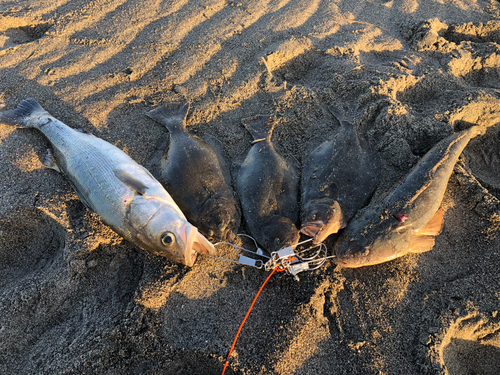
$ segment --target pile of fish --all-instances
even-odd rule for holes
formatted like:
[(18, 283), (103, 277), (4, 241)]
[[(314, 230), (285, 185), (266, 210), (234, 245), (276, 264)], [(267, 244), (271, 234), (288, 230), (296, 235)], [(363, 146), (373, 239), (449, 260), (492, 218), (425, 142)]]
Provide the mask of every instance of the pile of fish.
[[(324, 142), (309, 155), (303, 166), (301, 179), (296, 161), (288, 161), (278, 153), (271, 140), (274, 125), (267, 116), (256, 116), (242, 121), (254, 140), (243, 162), (234, 167), (236, 193), (232, 188), (230, 172), (224, 161), (222, 145), (214, 139), (202, 139), (189, 133), (186, 128), (186, 118), (190, 106), (185, 103), (173, 103), (153, 109), (147, 115), (165, 126), (170, 133), (170, 146), (161, 160), (159, 181), (121, 150), (106, 141), (70, 128), (49, 114), (33, 99), (25, 99), (15, 109), (0, 113), (0, 122), (9, 125), (40, 130), (53, 146), (48, 152), (45, 164), (67, 176), (84, 205), (101, 216), (102, 220), (121, 236), (144, 250), (192, 267), (198, 253), (216, 255), (215, 246), (209, 241), (234, 241), (243, 215), (250, 234), (271, 256), (259, 253), (277, 265), (279, 260), (301, 258), (294, 252), (299, 243), (300, 233), (310, 237), (314, 247), (319, 249), (315, 256), (307, 259), (320, 265), (315, 257), (322, 252), (327, 256), (321, 244), (331, 234), (339, 233), (334, 249), (333, 261), (345, 267), (357, 267), (377, 264), (411, 253), (428, 251), (433, 248), (436, 236), (441, 232), (444, 212), (441, 204), (448, 181), (460, 154), (471, 138), (478, 134), (477, 127), (453, 134), (433, 147), (410, 172), (404, 181), (381, 202), (369, 202), (378, 184), (381, 167), (380, 157), (367, 140), (359, 136), (357, 129), (332, 107), (328, 109), (341, 126), (335, 138)], [(294, 274), (306, 269), (307, 261), (288, 269)], [(300, 217), (300, 232), (297, 226)]]

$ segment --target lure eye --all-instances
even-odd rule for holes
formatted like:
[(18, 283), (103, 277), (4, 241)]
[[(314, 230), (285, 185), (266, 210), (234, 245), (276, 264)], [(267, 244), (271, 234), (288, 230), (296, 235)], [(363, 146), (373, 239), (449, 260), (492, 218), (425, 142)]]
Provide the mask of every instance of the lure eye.
[(166, 232), (162, 234), (161, 239), (161, 243), (165, 246), (172, 246), (175, 242), (175, 235), (171, 232)]

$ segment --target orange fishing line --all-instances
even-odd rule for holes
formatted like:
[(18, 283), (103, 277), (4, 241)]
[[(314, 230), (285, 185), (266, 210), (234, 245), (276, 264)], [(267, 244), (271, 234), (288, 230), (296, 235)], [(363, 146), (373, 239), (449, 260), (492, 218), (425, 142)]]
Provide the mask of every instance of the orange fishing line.
[(272, 271), (261, 286), (253, 300), (241, 324), (240, 325), (232, 345), (229, 352), (228, 356), (225, 362), (223, 370), (222, 375), (224, 375), (225, 372), (228, 365), (228, 362), (240, 333), (242, 328), (250, 313), (258, 297), (266, 284), (276, 270), (278, 270), (278, 266), (272, 270)]

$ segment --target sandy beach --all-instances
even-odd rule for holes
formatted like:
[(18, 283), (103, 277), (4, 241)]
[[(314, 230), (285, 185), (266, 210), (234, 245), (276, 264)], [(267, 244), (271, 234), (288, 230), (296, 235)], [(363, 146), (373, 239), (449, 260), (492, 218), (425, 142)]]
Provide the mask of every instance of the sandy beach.
[[(465, 149), (450, 178), (442, 205), (445, 209), (443, 229), (431, 251), (406, 256), (383, 264), (355, 269), (342, 268), (329, 261), (316, 271), (300, 273), (300, 282), (284, 272), (274, 274), (260, 296), (238, 339), (227, 374), (433, 374), (500, 374), (500, 68), (500, 2), (483, 0), (330, 0), (72, 0), (0, 0), (0, 103), (13, 110), (21, 100), (32, 97), (61, 122), (114, 144), (158, 176), (158, 162), (170, 143), (167, 129), (144, 114), (163, 103), (186, 100), (192, 104), (186, 121), (190, 133), (220, 140), (229, 167), (246, 155), (252, 139), (240, 120), (257, 115), (270, 115), (275, 124), (272, 141), (283, 156), (301, 165), (307, 155), (324, 140), (333, 138), (340, 127), (327, 110), (328, 104), (341, 108), (381, 155), (381, 178), (372, 200), (380, 200), (402, 182), (412, 167), (441, 139), (476, 124), (484, 130)], [(234, 335), (268, 272), (201, 255), (192, 269), (149, 254), (118, 236), (80, 202), (66, 177), (42, 165), (49, 143), (40, 132), (0, 125), (0, 374), (220, 374)], [(230, 245), (217, 246), (221, 257), (236, 258)], [(332, 250), (335, 235), (324, 242)], [(249, 233), (244, 221), (239, 232)]]

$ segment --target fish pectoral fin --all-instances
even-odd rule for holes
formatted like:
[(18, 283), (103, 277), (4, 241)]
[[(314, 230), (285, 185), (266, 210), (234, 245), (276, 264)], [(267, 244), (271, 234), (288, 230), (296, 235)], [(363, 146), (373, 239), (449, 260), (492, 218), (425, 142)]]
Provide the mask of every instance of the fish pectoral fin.
[(117, 178), (131, 189), (141, 195), (145, 195), (148, 188), (144, 183), (131, 174), (126, 171), (122, 170), (115, 170), (114, 173)]
[(418, 231), (418, 235), (437, 236), (441, 231), (443, 223), (444, 212), (444, 208), (440, 207), (431, 219), (424, 227), (419, 230)]
[(410, 247), (408, 251), (408, 252), (413, 253), (421, 253), (426, 252), (430, 250), (434, 247), (435, 242), (435, 238), (431, 236), (425, 235), (415, 235), (411, 237)]
[(43, 163), (46, 167), (50, 168), (60, 173), (62, 173), (62, 172), (59, 167), (53, 154), (51, 149), (47, 149), (47, 150)]
[(411, 238), (411, 240), (409, 252), (414, 253), (420, 253), (425, 252), (430, 250), (434, 247), (435, 241), (435, 237), (441, 232), (443, 221), (444, 214), (444, 210), (441, 206), (434, 215), (426, 225), (415, 233)]

